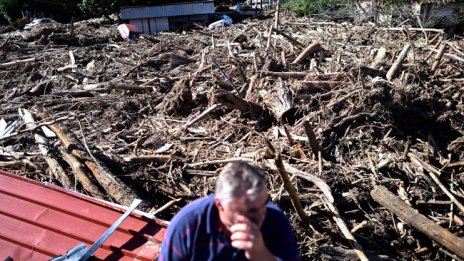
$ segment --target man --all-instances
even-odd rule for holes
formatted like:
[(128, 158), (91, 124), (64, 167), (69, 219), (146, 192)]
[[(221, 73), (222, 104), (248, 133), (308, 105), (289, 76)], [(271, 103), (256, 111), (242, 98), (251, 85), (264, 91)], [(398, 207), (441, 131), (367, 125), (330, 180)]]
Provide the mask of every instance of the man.
[(167, 230), (162, 246), (159, 261), (184, 260), (197, 260), (201, 261), (212, 260), (226, 261), (231, 260), (250, 260), (255, 261), (278, 260), (300, 260), (298, 253), (295, 235), (293, 233), (288, 219), (276, 205), (269, 203), (264, 173), (256, 167), (244, 162), (235, 162), (227, 164), (217, 178), (215, 194), (195, 200), (182, 209), (172, 220)]

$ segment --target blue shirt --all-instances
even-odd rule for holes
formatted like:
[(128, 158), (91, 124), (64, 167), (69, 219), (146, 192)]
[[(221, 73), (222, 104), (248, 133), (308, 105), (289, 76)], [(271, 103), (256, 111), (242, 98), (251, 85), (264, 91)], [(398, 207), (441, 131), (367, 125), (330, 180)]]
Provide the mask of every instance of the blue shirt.
[[(206, 261), (218, 260), (222, 261), (235, 260), (247, 260), (244, 251), (232, 247), (229, 237), (225, 232), (221, 230), (219, 223), (219, 214), (214, 202), (214, 195), (210, 195), (196, 200), (184, 207), (175, 216), (168, 227), (161, 249), (159, 261), (191, 260)], [(271, 202), (266, 205), (267, 211), (266, 216), (262, 226), (261, 231), (265, 244), (270, 252), (276, 257), (284, 261), (300, 260), (297, 247), (296, 239), (288, 219), (280, 209)]]

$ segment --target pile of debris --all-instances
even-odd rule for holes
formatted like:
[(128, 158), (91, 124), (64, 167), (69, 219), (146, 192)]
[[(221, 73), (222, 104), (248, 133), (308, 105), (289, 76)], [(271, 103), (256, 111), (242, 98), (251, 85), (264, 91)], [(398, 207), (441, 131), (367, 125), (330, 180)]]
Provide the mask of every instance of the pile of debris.
[(310, 20), (276, 12), (264, 19), (251, 19), (227, 27), (210, 30), (201, 28), (187, 32), (142, 36), (136, 41), (118, 40), (116, 26), (90, 21), (68, 26), (59, 25), (34, 29), (23, 35), (12, 32), (1, 35), (0, 54), (0, 168), (43, 181), (50, 182), (94, 196), (127, 205), (135, 198), (143, 198), (146, 211), (168, 220), (183, 206), (195, 198), (211, 193), (218, 170), (226, 163), (238, 159), (253, 162), (267, 170), (271, 197), (288, 214), (297, 233), (301, 252), (306, 260), (363, 258), (376, 259), (428, 259), (463, 258), (464, 212), (464, 92), (463, 84), (464, 40), (448, 40), (442, 31), (434, 29), (386, 28), (367, 23), (361, 25)]

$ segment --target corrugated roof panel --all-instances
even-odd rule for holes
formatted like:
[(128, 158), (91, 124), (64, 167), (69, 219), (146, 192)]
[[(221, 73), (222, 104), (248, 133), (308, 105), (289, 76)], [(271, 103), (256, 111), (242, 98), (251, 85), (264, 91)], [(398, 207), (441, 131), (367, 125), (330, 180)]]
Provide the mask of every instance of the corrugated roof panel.
[[(125, 210), (89, 197), (51, 185), (47, 185), (0, 171), (0, 261), (9, 256), (16, 260), (46, 260), (64, 253), (81, 242), (85, 243), (88, 247), (92, 244), (123, 214)], [(165, 232), (166, 223), (133, 213), (118, 228), (95, 254), (98, 259), (116, 260), (152, 260), (158, 257), (161, 242)]]
[(148, 6), (122, 7), (120, 10), (120, 17), (124, 20), (146, 18), (163, 17), (178, 16), (200, 14), (210, 14), (215, 12), (214, 1), (207, 1), (205, 2), (197, 2), (174, 4), (170, 5)]

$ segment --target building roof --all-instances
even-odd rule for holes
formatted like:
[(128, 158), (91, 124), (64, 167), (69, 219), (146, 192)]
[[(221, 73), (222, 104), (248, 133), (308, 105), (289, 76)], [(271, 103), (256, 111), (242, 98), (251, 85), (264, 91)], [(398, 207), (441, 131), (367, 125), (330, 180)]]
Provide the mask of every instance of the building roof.
[(124, 20), (134, 19), (149, 18), (161, 17), (180, 16), (186, 15), (205, 14), (211, 14), (215, 12), (214, 1), (201, 1), (197, 2), (191, 2), (170, 4), (153, 6), (138, 6), (120, 7), (120, 18)]
[[(82, 242), (89, 248), (125, 211), (124, 207), (95, 199), (54, 185), (42, 183), (0, 170), (0, 261), (10, 257), (14, 260), (48, 260), (53, 257), (65, 254), (69, 250)], [(167, 223), (150, 217), (142, 212), (134, 211), (103, 244), (94, 255), (98, 260), (152, 260), (157, 259)]]

